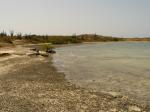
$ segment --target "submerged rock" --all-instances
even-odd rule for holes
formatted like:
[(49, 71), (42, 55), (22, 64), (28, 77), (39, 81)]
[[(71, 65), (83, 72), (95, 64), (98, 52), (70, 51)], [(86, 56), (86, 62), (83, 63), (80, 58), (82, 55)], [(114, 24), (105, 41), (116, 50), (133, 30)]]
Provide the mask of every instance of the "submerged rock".
[(46, 52), (48, 53), (52, 53), (53, 54), (57, 52), (52, 49), (47, 49)]

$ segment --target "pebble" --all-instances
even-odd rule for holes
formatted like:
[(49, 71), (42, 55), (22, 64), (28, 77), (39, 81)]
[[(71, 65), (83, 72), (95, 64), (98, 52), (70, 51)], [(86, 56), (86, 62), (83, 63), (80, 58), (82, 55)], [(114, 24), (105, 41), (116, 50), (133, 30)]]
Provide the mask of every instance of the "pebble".
[(135, 106), (129, 106), (128, 110), (131, 112), (134, 112), (132, 111), (137, 112), (141, 112), (141, 109), (139, 107)]

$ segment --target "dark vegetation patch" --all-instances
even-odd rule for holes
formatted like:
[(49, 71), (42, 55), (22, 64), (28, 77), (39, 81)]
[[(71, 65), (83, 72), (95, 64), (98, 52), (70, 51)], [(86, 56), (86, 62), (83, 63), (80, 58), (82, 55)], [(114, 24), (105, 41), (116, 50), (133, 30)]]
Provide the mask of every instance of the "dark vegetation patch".
[(77, 43), (88, 42), (110, 42), (115, 41), (113, 42), (122, 41), (150, 41), (150, 38), (122, 38), (109, 36), (105, 36), (93, 34), (74, 35), (68, 36), (57, 36), (41, 35), (35, 35), (27, 34), (23, 35), (22, 33), (13, 34), (15, 33), (12, 31), (8, 34), (4, 31), (0, 33), (0, 42), (3, 42), (13, 44), (13, 41), (17, 40), (21, 40), (29, 43), (35, 43), (33, 44), (40, 43), (44, 43), (61, 44)]
[(18, 40), (28, 41), (30, 43), (44, 43), (61, 44), (77, 43), (88, 42), (99, 42), (116, 41), (121, 41), (125, 40), (123, 38), (119, 38), (108, 36), (104, 36), (93, 34), (76, 35), (66, 36), (57, 36), (41, 35), (35, 35), (27, 34), (23, 35), (22, 33), (14, 34), (13, 30), (12, 32), (11, 30), (10, 34), (8, 34), (7, 33), (3, 31), (3, 32), (0, 33), (0, 42), (10, 43), (13, 44), (13, 41)]

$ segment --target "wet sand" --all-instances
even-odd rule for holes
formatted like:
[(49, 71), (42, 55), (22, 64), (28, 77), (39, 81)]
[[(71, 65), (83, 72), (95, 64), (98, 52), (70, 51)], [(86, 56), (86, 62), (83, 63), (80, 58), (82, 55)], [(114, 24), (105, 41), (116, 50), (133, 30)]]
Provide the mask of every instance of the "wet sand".
[[(150, 107), (147, 106), (134, 101), (127, 97), (115, 94), (116, 93), (104, 93), (96, 92), (79, 87), (74, 84), (72, 84), (65, 79), (65, 75), (63, 73), (59, 73), (52, 65), (52, 57), (46, 58), (40, 56), (36, 56), (30, 57), (26, 55), (21, 53), (23, 55), (13, 55), (13, 57), (1, 58), (0, 61), (0, 71), (2, 67), (4, 67), (0, 74), (0, 111), (3, 112), (119, 112), (117, 111), (124, 112), (150, 112)], [(21, 49), (26, 49), (25, 47)]]

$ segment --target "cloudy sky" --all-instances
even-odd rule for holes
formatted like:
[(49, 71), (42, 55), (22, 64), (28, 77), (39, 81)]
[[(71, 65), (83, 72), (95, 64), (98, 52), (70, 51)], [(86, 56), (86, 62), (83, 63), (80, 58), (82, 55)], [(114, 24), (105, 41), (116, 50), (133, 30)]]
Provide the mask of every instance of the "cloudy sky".
[(71, 35), (75, 33), (77, 34), (90, 33), (95, 33), (103, 35), (122, 36), (126, 37), (146, 36), (150, 36), (150, 0), (0, 0), (0, 30), (5, 30), (8, 32), (13, 29), (15, 32), (32, 33), (39, 34), (62, 35)]

